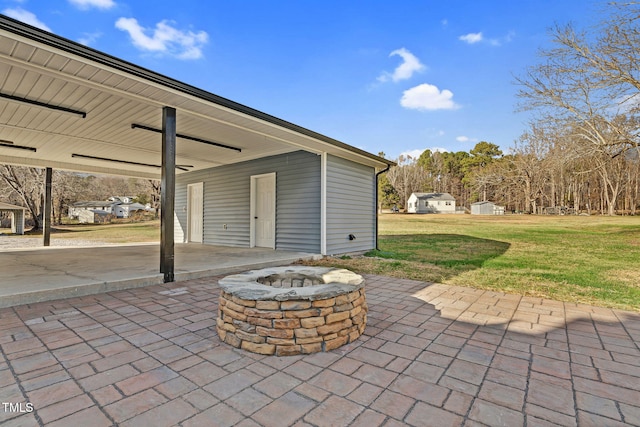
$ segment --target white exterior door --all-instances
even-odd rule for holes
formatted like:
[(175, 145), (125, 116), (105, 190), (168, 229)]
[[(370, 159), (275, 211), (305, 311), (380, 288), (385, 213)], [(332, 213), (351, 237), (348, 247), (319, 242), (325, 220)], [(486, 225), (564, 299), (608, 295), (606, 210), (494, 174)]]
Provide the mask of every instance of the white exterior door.
[(188, 197), (188, 228), (187, 226), (188, 237), (187, 241), (201, 243), (203, 242), (203, 183), (189, 184), (187, 189)]
[(276, 178), (275, 172), (270, 174), (260, 175), (251, 177), (251, 198), (252, 232), (251, 234), (252, 246), (272, 248), (275, 249), (275, 240)]

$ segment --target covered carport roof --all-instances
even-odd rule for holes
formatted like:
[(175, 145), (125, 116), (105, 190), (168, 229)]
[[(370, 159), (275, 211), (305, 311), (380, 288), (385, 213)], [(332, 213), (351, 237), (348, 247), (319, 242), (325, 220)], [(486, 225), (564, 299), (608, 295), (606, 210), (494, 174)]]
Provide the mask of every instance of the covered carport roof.
[(24, 207), (10, 204), (4, 202), (0, 202), (0, 213), (4, 212), (8, 212), (12, 214), (11, 221), (11, 229), (13, 233), (24, 234), (24, 214), (26, 210)]
[(0, 211), (12, 211), (21, 210), (23, 211), (27, 209), (23, 207), (2, 202), (0, 202)]
[(122, 60), (7, 17), (0, 14), (0, 163), (158, 179), (161, 175), (161, 139), (158, 133), (162, 127), (162, 108), (168, 106), (177, 110), (176, 174), (300, 150), (331, 154), (374, 167), (379, 170), (388, 167), (392, 162), (336, 140)]

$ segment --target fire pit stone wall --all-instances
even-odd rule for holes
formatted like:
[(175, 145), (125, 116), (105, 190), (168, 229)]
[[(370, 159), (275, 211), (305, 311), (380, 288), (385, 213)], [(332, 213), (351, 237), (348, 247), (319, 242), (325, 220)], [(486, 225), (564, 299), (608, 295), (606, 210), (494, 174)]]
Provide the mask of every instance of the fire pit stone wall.
[(259, 354), (283, 356), (329, 351), (356, 340), (364, 332), (367, 318), (367, 308), (363, 277), (347, 270), (318, 267), (293, 266), (263, 269), (226, 277), (218, 282), (223, 290), (220, 295), (217, 328), (220, 338), (229, 345)]

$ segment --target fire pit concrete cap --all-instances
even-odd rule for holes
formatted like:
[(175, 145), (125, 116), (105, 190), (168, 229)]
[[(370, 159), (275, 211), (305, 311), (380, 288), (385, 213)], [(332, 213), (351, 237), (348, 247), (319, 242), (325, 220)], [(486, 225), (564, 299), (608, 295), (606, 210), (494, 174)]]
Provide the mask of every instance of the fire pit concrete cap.
[(315, 301), (345, 294), (364, 287), (364, 281), (363, 277), (348, 270), (344, 269), (321, 267), (290, 267), (276, 267), (250, 271), (225, 277), (218, 282), (223, 291), (242, 299), (259, 301), (266, 300), (286, 301), (291, 300), (304, 300)]

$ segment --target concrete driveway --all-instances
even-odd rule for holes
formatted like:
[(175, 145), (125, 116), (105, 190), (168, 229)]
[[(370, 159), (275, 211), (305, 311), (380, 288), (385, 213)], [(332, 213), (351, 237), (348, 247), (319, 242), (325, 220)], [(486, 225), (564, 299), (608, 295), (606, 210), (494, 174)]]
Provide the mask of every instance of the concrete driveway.
[(232, 348), (220, 341), (215, 330), (219, 288), (215, 277), (0, 309), (0, 400), (8, 405), (0, 415), (2, 427), (15, 426), (349, 426), (640, 426), (640, 314), (575, 304), (413, 281), (366, 275), (369, 318), (365, 333), (357, 341), (330, 352), (288, 357), (263, 356)]

